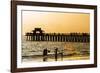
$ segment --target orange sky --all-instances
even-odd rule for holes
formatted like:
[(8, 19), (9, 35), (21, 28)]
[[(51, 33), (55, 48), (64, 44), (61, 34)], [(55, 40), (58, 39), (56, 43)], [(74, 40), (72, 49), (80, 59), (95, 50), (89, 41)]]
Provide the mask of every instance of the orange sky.
[(62, 33), (77, 32), (85, 32), (89, 33), (90, 31), (90, 27), (89, 29), (90, 25), (90, 16), (89, 14), (81, 13), (69, 13), (65, 12), (67, 13), (61, 12), (47, 12), (31, 11), (22, 11), (22, 34), (25, 34), (26, 32), (30, 32), (35, 28), (40, 27), (38, 28), (43, 28), (41, 29), (48, 33), (53, 33), (53, 32), (58, 33)]

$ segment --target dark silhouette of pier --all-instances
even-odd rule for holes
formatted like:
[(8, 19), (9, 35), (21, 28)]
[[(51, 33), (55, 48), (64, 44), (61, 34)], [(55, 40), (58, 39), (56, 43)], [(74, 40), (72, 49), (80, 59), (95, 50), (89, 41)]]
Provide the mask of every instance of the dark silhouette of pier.
[(31, 31), (33, 32), (28, 32), (25, 34), (27, 42), (28, 41), (51, 41), (64, 42), (90, 42), (90, 34), (88, 33), (46, 33), (40, 28), (35, 28), (35, 29)]

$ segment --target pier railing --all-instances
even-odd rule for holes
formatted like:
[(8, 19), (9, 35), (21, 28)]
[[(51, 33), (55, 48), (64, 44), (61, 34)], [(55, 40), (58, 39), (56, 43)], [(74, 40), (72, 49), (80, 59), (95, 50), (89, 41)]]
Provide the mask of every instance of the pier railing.
[(32, 33), (26, 33), (25, 37), (26, 35), (26, 40), (29, 41), (51, 41), (64, 42), (89, 42), (90, 40), (90, 35), (87, 33), (68, 33), (70, 34), (62, 33), (63, 34), (59, 33), (45, 33), (39, 34), (41, 33), (34, 33), (36, 34)]

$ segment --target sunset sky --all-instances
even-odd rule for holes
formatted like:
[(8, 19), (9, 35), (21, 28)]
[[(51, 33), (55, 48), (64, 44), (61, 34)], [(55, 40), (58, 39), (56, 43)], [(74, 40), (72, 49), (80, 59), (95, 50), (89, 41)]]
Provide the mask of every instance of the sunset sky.
[(69, 13), (65, 12), (67, 13), (61, 12), (48, 12), (32, 11), (22, 11), (22, 34), (25, 34), (27, 32), (31, 32), (31, 31), (35, 29), (33, 28), (42, 28), (42, 30), (43, 30), (47, 33), (55, 33), (53, 32), (58, 33), (67, 33), (74, 32), (78, 32), (82, 33), (80, 32), (85, 32), (89, 33), (90, 31), (90, 27), (89, 29), (90, 25), (90, 14), (80, 13)]

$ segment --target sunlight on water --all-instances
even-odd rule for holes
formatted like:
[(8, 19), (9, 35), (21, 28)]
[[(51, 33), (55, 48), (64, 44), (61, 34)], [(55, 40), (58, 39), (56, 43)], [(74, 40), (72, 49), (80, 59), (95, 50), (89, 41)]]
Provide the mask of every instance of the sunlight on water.
[[(43, 50), (47, 48), (50, 52), (48, 52), (47, 62), (48, 61), (55, 61), (55, 52), (54, 52), (56, 47), (57, 49), (58, 47), (58, 57), (57, 61), (73, 60), (82, 60), (89, 59), (89, 49), (90, 51), (89, 47), (90, 49), (90, 44), (88, 43), (71, 42), (52, 42), (48, 41), (50, 42), (44, 41), (26, 41), (25, 38), (26, 37), (22, 38), (22, 61), (27, 61), (25, 62), (30, 61), (43, 62)], [(60, 53), (63, 52), (63, 57), (62, 59)]]

